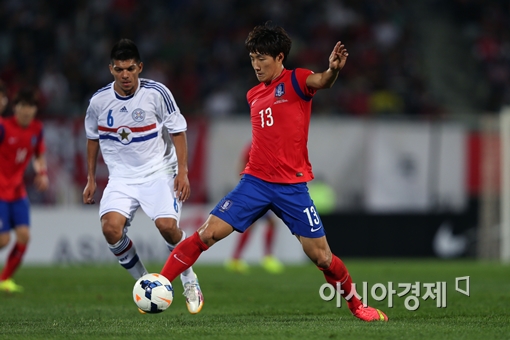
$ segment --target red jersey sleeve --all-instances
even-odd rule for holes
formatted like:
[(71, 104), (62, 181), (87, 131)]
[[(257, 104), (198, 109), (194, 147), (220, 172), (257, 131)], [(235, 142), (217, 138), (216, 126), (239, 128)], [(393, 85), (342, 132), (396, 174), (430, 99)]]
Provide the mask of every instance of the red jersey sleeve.
[(292, 72), (294, 73), (293, 77), (297, 80), (297, 84), (299, 88), (298, 90), (295, 85), (294, 79), (293, 78), (293, 83), (294, 89), (299, 93), (297, 94), (301, 96), (299, 92), (300, 91), (304, 96), (308, 97), (312, 97), (316, 94), (317, 90), (311, 88), (306, 85), (306, 80), (310, 75), (314, 73), (313, 71), (306, 69), (301, 68), (297, 68)]

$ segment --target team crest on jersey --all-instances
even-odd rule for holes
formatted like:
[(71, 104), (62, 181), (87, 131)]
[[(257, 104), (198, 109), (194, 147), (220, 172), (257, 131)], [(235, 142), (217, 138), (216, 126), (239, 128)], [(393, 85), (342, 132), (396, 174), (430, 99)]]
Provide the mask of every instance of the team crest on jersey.
[(220, 210), (224, 212), (224, 211), (228, 210), (232, 205), (234, 203), (230, 200), (226, 200), (221, 204), (220, 209)]
[(275, 91), (275, 97), (280, 97), (284, 95), (285, 94), (285, 90), (284, 83), (280, 83), (276, 86)]
[(145, 111), (139, 108), (136, 108), (132, 113), (132, 117), (134, 121), (139, 122), (143, 121), (145, 118)]

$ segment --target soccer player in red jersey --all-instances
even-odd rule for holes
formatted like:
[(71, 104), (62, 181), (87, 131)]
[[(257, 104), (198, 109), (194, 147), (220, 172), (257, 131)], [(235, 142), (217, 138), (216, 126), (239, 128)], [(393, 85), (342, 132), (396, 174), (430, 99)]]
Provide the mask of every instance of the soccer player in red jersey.
[(30, 226), (29, 203), (23, 179), (24, 172), (30, 160), (34, 158), (33, 164), (35, 172), (35, 185), (37, 189), (42, 191), (47, 189), (49, 184), (45, 156), (44, 158), (45, 146), (43, 136), (43, 126), (41, 122), (34, 119), (37, 112), (37, 101), (34, 91), (27, 89), (22, 89), (14, 100), (14, 116), (0, 119), (0, 180), (0, 250), (9, 244), (11, 230), (15, 232), (16, 240), (13, 248), (9, 254), (6, 264), (0, 275), (0, 290), (12, 292), (19, 292), (24, 289), (12, 280), (12, 276), (21, 263), (30, 237), (29, 224)]
[(329, 55), (329, 68), (320, 74), (301, 68), (293, 70), (285, 69), (283, 64), (291, 49), (291, 39), (283, 28), (266, 24), (254, 28), (249, 34), (245, 42), (259, 84), (247, 92), (247, 98), (250, 109), (252, 128), (252, 148), (249, 161), (237, 186), (220, 201), (197, 232), (177, 246), (168, 259), (160, 273), (171, 281), (182, 271), (194, 263), (201, 253), (236, 230), (242, 232), (269, 210), (273, 211), (299, 240), (305, 253), (323, 273), (327, 282), (333, 285), (340, 284), (342, 297), (346, 298), (349, 309), (355, 317), (365, 321), (388, 321), (387, 315), (377, 309), (366, 306), (356, 297), (349, 272), (343, 262), (331, 252), (320, 217), (308, 192), (306, 183), (314, 178), (308, 156), (307, 144), (312, 100), (317, 90), (331, 88), (345, 64), (348, 56), (347, 49), (338, 41)]
[[(268, 211), (260, 220), (265, 221), (264, 240), (264, 256), (261, 262), (263, 268), (269, 273), (276, 274), (283, 272), (284, 268), (283, 264), (274, 256), (273, 252), (275, 239), (275, 235), (277, 223), (276, 217), (273, 213)], [(241, 234), (234, 249), (232, 257), (224, 264), (227, 270), (244, 274), (249, 272), (249, 266), (241, 257), (242, 253), (247, 245), (252, 233), (253, 224)], [(249, 155), (251, 148), (251, 140), (250, 143), (242, 150), (240, 164), (240, 172), (242, 173), (249, 161)]]

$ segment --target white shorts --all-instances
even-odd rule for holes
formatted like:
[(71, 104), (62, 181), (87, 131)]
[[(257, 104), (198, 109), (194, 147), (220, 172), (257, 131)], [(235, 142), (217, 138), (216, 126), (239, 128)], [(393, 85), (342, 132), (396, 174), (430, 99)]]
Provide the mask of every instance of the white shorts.
[(176, 198), (174, 190), (174, 175), (167, 175), (142, 184), (127, 184), (119, 180), (110, 180), (105, 189), (100, 203), (99, 216), (101, 217), (105, 214), (112, 211), (118, 212), (127, 218), (126, 226), (129, 226), (134, 217), (136, 211), (140, 206), (146, 214), (154, 221), (159, 218), (172, 218), (179, 222), (181, 211), (182, 203)]

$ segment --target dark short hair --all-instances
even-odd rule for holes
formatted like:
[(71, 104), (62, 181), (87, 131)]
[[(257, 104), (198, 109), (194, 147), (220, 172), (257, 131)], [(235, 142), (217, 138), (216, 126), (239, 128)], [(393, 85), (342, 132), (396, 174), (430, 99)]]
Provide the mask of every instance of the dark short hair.
[(133, 59), (136, 63), (140, 63), (141, 59), (138, 49), (136, 45), (132, 40), (128, 39), (121, 39), (114, 45), (111, 51), (110, 60), (111, 64), (113, 64), (114, 60), (118, 60), (123, 61)]
[(284, 57), (283, 61), (285, 61), (291, 49), (292, 41), (288, 34), (282, 27), (274, 25), (270, 22), (267, 22), (263, 25), (256, 26), (249, 34), (245, 42), (245, 45), (249, 53), (258, 53), (272, 56), (274, 59), (280, 53), (284, 53)]
[(38, 99), (36, 91), (32, 88), (23, 88), (19, 90), (14, 99), (13, 102), (14, 105), (21, 104), (32, 106), (37, 106), (38, 104)]

